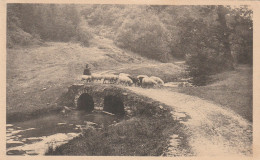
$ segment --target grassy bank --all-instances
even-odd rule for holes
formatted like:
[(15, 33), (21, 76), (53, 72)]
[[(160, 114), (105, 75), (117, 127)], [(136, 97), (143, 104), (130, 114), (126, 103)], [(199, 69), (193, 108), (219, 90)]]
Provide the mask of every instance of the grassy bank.
[(253, 121), (252, 116), (253, 109), (252, 102), (252, 96), (253, 92), (252, 85), (252, 67), (244, 65), (240, 65), (233, 71), (229, 71), (212, 76), (212, 84), (203, 87), (199, 87), (189, 88), (191, 87), (183, 88), (178, 88), (177, 91), (185, 94), (192, 95), (199, 97), (203, 99), (209, 100), (221, 105), (234, 111), (246, 119), (251, 122)]
[(178, 146), (177, 145), (173, 146), (177, 152), (175, 153), (184, 154), (181, 156), (187, 155), (191, 155), (192, 153), (189, 146), (187, 142), (188, 136), (184, 132), (183, 124), (179, 123), (180, 122), (173, 119), (168, 109), (162, 113), (158, 114), (154, 114), (155, 111), (144, 111), (147, 114), (143, 114), (143, 111), (139, 111), (138, 110), (139, 114), (131, 118), (110, 126), (99, 129), (88, 128), (83, 131), (82, 135), (73, 139), (66, 144), (60, 146), (56, 148), (49, 147), (49, 149), (46, 153), (46, 155), (75, 155), (100, 156), (162, 156), (167, 155), (168, 147), (170, 147), (170, 136), (175, 134), (178, 135), (181, 140)]
[(154, 121), (154, 119), (140, 118), (135, 117), (130, 119), (131, 120), (124, 121), (119, 124), (115, 126), (105, 128), (98, 130), (90, 129), (85, 131), (83, 135), (74, 139), (67, 144), (63, 145), (59, 147), (54, 150), (50, 148), (46, 155), (73, 155), (104, 156), (145, 156), (157, 156), (161, 155), (167, 146), (167, 137), (163, 133), (164, 128), (168, 128), (171, 123), (164, 120), (160, 120)]

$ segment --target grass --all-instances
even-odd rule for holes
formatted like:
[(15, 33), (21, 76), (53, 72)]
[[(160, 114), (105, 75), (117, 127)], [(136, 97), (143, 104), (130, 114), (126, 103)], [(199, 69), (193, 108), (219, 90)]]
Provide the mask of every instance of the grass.
[(252, 68), (248, 66), (244, 65), (239, 65), (235, 71), (229, 71), (218, 74), (211, 77), (213, 82), (209, 85), (203, 87), (199, 87), (189, 88), (191, 87), (183, 88), (178, 88), (177, 91), (183, 93), (199, 97), (203, 99), (209, 100), (228, 108), (234, 111), (240, 115), (244, 118), (251, 122), (253, 121), (252, 116), (253, 109), (252, 102), (252, 96), (253, 92), (252, 87)]
[[(167, 147), (168, 136), (174, 132), (176, 133), (181, 131), (179, 130), (180, 124), (173, 123), (171, 119), (162, 118), (144, 117), (135, 117), (128, 120), (123, 121), (116, 125), (98, 130), (90, 129), (86, 130), (83, 135), (73, 139), (68, 143), (54, 149), (50, 148), (46, 154), (47, 155), (77, 155), (100, 156), (158, 156), (162, 155)], [(173, 127), (175, 129), (173, 132)]]

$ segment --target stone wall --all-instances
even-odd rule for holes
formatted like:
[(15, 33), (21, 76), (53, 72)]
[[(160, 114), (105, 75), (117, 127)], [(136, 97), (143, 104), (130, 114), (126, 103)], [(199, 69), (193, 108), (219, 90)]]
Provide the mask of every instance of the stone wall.
[(117, 85), (91, 84), (88, 84), (84, 85), (73, 85), (68, 88), (68, 92), (64, 93), (60, 98), (58, 104), (59, 105), (63, 106), (67, 106), (71, 108), (77, 108), (78, 106), (77, 107), (78, 100), (81, 95), (85, 93), (89, 94), (93, 99), (94, 101), (94, 109), (97, 110), (103, 110), (104, 104), (104, 100), (106, 96), (113, 96), (117, 97), (122, 100), (124, 105), (125, 113), (130, 116), (140, 115), (153, 116), (164, 115), (165, 112), (170, 112), (171, 108), (165, 105), (146, 97), (137, 94), (123, 87)]

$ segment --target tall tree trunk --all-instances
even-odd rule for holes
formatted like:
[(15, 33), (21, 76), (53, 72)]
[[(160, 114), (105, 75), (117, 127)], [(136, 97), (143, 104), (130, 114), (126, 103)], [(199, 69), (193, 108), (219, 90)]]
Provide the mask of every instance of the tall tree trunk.
[(223, 32), (223, 36), (220, 36), (223, 38), (222, 41), (224, 48), (224, 58), (223, 56), (224, 65), (229, 69), (234, 69), (234, 59), (231, 53), (231, 46), (229, 41), (230, 31), (230, 30), (227, 25), (226, 21), (226, 17), (227, 11), (225, 7), (221, 5), (217, 7), (218, 21), (219, 22)]

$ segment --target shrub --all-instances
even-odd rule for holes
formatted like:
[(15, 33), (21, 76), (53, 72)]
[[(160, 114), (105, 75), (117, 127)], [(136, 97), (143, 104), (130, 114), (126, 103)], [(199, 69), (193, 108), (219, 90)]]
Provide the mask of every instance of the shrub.
[(208, 77), (211, 73), (211, 69), (208, 63), (207, 56), (204, 54), (199, 54), (195, 55), (188, 55), (186, 59), (186, 63), (188, 66), (187, 71), (188, 69), (189, 74), (192, 78), (192, 83), (199, 86), (206, 85), (209, 79), (208, 78)]
[(40, 37), (35, 37), (28, 33), (23, 31), (22, 29), (17, 28), (16, 30), (8, 31), (7, 32), (7, 47), (10, 48), (14, 47), (15, 45), (24, 46), (35, 44), (38, 44), (42, 41), (38, 38)]
[(159, 19), (158, 17), (150, 13), (143, 13), (139, 15), (138, 14), (132, 15), (130, 14), (125, 20), (122, 25), (119, 29), (115, 39), (115, 42), (119, 47), (127, 49), (137, 53), (143, 56), (149, 57), (150, 58), (159, 60), (163, 61), (168, 58), (164, 56), (169, 53), (169, 49), (167, 44), (168, 40), (167, 30), (164, 25)]
[(90, 31), (85, 27), (83, 28), (84, 27), (79, 27), (76, 32), (76, 40), (78, 41), (84, 46), (88, 47), (90, 43), (89, 42), (92, 37), (92, 35)]

